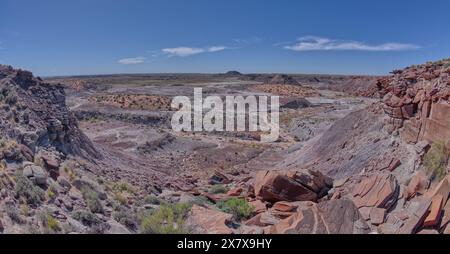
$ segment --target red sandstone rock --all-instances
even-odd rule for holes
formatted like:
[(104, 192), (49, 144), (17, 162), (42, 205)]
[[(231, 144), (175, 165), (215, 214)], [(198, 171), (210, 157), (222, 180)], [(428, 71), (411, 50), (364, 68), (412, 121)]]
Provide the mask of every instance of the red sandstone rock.
[(378, 225), (383, 224), (385, 219), (386, 213), (386, 209), (378, 208), (372, 208), (370, 214), (370, 220), (373, 225)]
[(299, 211), (290, 217), (271, 227), (270, 233), (277, 234), (343, 234), (368, 233), (369, 229), (366, 223), (362, 220), (357, 208), (355, 206), (352, 201), (345, 199), (340, 199), (342, 200), (329, 201), (315, 205), (312, 207)]
[(206, 208), (196, 205), (195, 204), (192, 208), (186, 223), (188, 228), (190, 228), (194, 233), (203, 234), (232, 234), (233, 232), (227, 225), (232, 220), (232, 215), (228, 214), (218, 211)]
[(393, 175), (387, 174), (375, 174), (368, 177), (355, 187), (353, 191), (353, 200), (358, 208), (367, 207), (372, 207), (389, 209), (397, 200), (399, 193), (399, 186), (397, 181)]
[(272, 208), (277, 211), (284, 212), (291, 212), (295, 210), (298, 206), (297, 206), (293, 204), (288, 202), (281, 201), (276, 203), (275, 203)]
[(436, 226), (439, 222), (440, 218), (442, 214), (443, 196), (439, 194), (437, 194), (437, 195), (433, 197), (432, 202), (428, 216), (425, 218), (424, 225), (426, 227), (432, 227)]
[(243, 191), (243, 188), (236, 188), (234, 189), (233, 189), (227, 192), (227, 195), (231, 197), (237, 197), (241, 195)]
[(388, 171), (392, 172), (401, 165), (401, 161), (398, 159), (394, 159), (389, 166)]
[(449, 181), (450, 175), (442, 180), (434, 190), (426, 194), (427, 197), (432, 198), (439, 194), (442, 195), (444, 201), (444, 205), (446, 204), (449, 197), (450, 191), (450, 185)]
[(257, 214), (261, 213), (266, 211), (267, 209), (266, 205), (261, 201), (260, 200), (256, 200), (256, 201), (249, 202), (250, 205), (254, 207), (254, 213)]
[(331, 186), (333, 181), (319, 173), (307, 170), (296, 170), (294, 171), (261, 171), (256, 175), (254, 187), (256, 196), (262, 200), (274, 203), (280, 201), (314, 201), (325, 195)]
[(410, 199), (414, 197), (417, 193), (422, 194), (424, 194), (427, 189), (428, 189), (429, 183), (429, 182), (426, 175), (421, 171), (419, 172), (413, 176), (406, 189), (405, 194), (405, 198)]
[(440, 228), (444, 228), (448, 223), (449, 225), (450, 219), (450, 202), (447, 202), (447, 203), (444, 208), (443, 210), (443, 214), (441, 223)]

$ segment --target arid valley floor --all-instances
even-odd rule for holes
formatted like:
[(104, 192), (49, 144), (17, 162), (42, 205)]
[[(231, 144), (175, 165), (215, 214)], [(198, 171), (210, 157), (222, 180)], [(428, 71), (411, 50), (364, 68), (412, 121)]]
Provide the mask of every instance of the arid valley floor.
[[(29, 72), (2, 65), (0, 69), (1, 138), (0, 159), (0, 233), (195, 233), (246, 234), (357, 234), (378, 233), (382, 234), (449, 233), (450, 207), (448, 200), (450, 189), (448, 156), (450, 144), (450, 70), (449, 59), (396, 71), (389, 77), (313, 75), (242, 74), (234, 71), (224, 74), (146, 74), (36, 78)], [(202, 87), (204, 95), (278, 95), (281, 103), (280, 124), (281, 133), (278, 142), (260, 143), (260, 132), (174, 132), (170, 126), (172, 98), (179, 95), (192, 96), (195, 87)]]

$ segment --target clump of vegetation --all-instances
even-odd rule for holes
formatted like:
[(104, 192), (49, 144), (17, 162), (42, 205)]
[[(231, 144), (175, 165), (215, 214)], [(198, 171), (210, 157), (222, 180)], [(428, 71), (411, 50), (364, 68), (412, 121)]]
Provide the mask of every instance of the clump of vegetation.
[(13, 105), (17, 103), (18, 99), (16, 92), (12, 91), (8, 93), (5, 97), (5, 103), (10, 104), (8, 105)]
[(215, 194), (221, 194), (226, 193), (228, 192), (228, 188), (226, 186), (222, 185), (215, 185), (211, 187), (210, 192), (210, 193)]
[(57, 186), (54, 184), (52, 184), (47, 190), (47, 195), (50, 200), (56, 199), (54, 198), (57, 196), (58, 192)]
[(149, 195), (144, 198), (144, 203), (146, 204), (159, 205), (165, 202), (162, 201), (162, 200), (157, 197), (152, 195)]
[(114, 219), (118, 222), (125, 226), (129, 229), (134, 230), (132, 231), (137, 230), (138, 226), (138, 218), (135, 212), (131, 210), (124, 207), (121, 207), (118, 211), (113, 214)]
[(203, 196), (197, 196), (199, 197), (195, 197), (190, 203), (191, 205), (195, 205), (204, 206), (205, 204), (212, 205), (214, 204), (207, 198)]
[(116, 183), (113, 187), (113, 191), (118, 192), (127, 192), (131, 194), (134, 194), (136, 192), (134, 188), (132, 186), (125, 182), (118, 182), (120, 183)]
[(94, 214), (88, 211), (78, 210), (80, 211), (77, 211), (73, 212), (72, 217), (74, 219), (81, 222), (84, 225), (89, 227), (100, 224), (101, 222), (101, 220)]
[(41, 204), (44, 200), (45, 198), (45, 194), (43, 190), (37, 186), (34, 185), (27, 177), (23, 176), (21, 172), (19, 170), (16, 176), (15, 195), (20, 198), (23, 198), (26, 202), (28, 204), (33, 206), (37, 206)]
[(191, 206), (188, 204), (180, 204), (170, 205), (164, 204), (157, 210), (152, 212), (141, 220), (141, 227), (140, 232), (146, 234), (184, 234), (189, 232), (185, 227), (185, 219), (189, 211)]
[(66, 173), (69, 178), (70, 181), (72, 182), (76, 180), (78, 178), (76, 174), (71, 168), (68, 164), (65, 164), (63, 167), (63, 171)]
[(81, 191), (84, 199), (90, 211), (94, 213), (103, 213), (103, 207), (98, 194), (96, 191), (89, 187), (83, 187)]
[(442, 180), (446, 176), (447, 172), (447, 165), (449, 157), (447, 147), (442, 143), (434, 143), (424, 157), (424, 165), (429, 173), (433, 179)]
[(234, 214), (232, 215), (236, 218), (234, 219), (240, 220), (250, 218), (254, 210), (254, 207), (249, 204), (245, 199), (235, 198), (231, 198), (231, 199), (219, 201), (217, 204), (217, 207), (224, 212), (227, 213)]
[(41, 221), (43, 226), (45, 227), (45, 231), (46, 233), (50, 233), (52, 234), (57, 233), (61, 231), (61, 227), (59, 221), (57, 220), (51, 215), (47, 212), (43, 212), (40, 216)]
[(122, 205), (126, 205), (128, 203), (128, 199), (127, 198), (124, 194), (120, 192), (115, 192), (117, 193), (114, 193), (115, 200), (119, 202)]
[(27, 221), (20, 215), (20, 213), (17, 208), (11, 205), (7, 205), (5, 208), (5, 211), (7, 215), (8, 215), (11, 220), (19, 224), (23, 224)]

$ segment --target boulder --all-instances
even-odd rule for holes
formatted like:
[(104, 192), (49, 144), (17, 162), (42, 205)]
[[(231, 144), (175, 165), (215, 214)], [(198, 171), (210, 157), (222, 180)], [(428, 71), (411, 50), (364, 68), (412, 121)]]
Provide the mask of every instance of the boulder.
[(283, 201), (282, 201), (275, 203), (272, 208), (273, 209), (277, 211), (284, 212), (291, 212), (295, 210), (298, 206), (292, 203), (287, 202)]
[(383, 208), (388, 210), (395, 204), (397, 200), (399, 195), (400, 187), (394, 175), (380, 173), (376, 174), (370, 175), (354, 188), (352, 195), (353, 195), (353, 200), (355, 204), (358, 208), (368, 207)]
[(28, 161), (34, 161), (34, 154), (32, 150), (25, 145), (21, 144), (19, 144), (19, 148), (24, 158)]
[(225, 175), (221, 173), (216, 171), (210, 179), (209, 182), (212, 185), (224, 184), (228, 184), (231, 183), (231, 180)]
[(450, 176), (448, 176), (442, 180), (434, 190), (425, 194), (427, 197), (432, 198), (437, 195), (439, 194), (443, 196), (442, 197), (444, 201), (444, 205), (446, 204), (449, 197), (450, 191), (450, 185), (449, 180)]
[(244, 191), (243, 188), (236, 188), (234, 189), (233, 189), (227, 192), (227, 196), (234, 197), (239, 197), (242, 193)]
[(33, 181), (35, 184), (40, 185), (46, 185), (48, 177), (46, 171), (40, 167), (31, 163), (24, 163), (23, 175)]
[(332, 180), (318, 172), (307, 170), (277, 171), (271, 171), (267, 170), (265, 171), (261, 171), (256, 175), (254, 187), (256, 196), (262, 200), (274, 203), (280, 201), (286, 201), (290, 202), (297, 201), (315, 201), (326, 195), (328, 191), (332, 186)]
[(443, 214), (440, 228), (444, 228), (445, 226), (449, 224), (450, 220), (450, 202), (447, 202), (447, 203), (444, 208), (443, 210)]
[(316, 204), (312, 207), (305, 209), (299, 211), (293, 215), (270, 228), (270, 233), (277, 234), (354, 234), (369, 233), (369, 227), (362, 219), (356, 207), (351, 200), (345, 199), (329, 201), (320, 204)]
[(259, 214), (266, 211), (267, 209), (266, 204), (263, 203), (263, 202), (259, 200), (256, 200), (248, 203), (253, 207), (254, 207), (254, 211), (253, 209), (254, 214)]
[(373, 225), (379, 225), (384, 223), (386, 214), (386, 209), (380, 208), (372, 208), (370, 214), (370, 220)]
[(426, 175), (421, 171), (418, 172), (418, 173), (413, 176), (408, 185), (405, 191), (405, 198), (410, 199), (416, 196), (416, 194), (424, 194), (428, 188), (430, 183)]
[(437, 195), (433, 197), (431, 205), (429, 214), (428, 215), (425, 219), (423, 226), (426, 227), (432, 227), (437, 226), (439, 222), (442, 214), (443, 202), (443, 197), (441, 194), (437, 194)]
[(131, 234), (131, 233), (126, 227), (114, 220), (110, 220), (106, 223), (108, 224), (108, 228), (105, 232), (105, 234), (120, 234), (122, 235), (127, 234)]
[(196, 205), (194, 205), (191, 210), (189, 215), (186, 221), (186, 225), (191, 232), (197, 234), (231, 234), (234, 232), (226, 225), (231, 222), (233, 215), (224, 213), (223, 212), (207, 208)]
[(425, 219), (428, 214), (429, 209), (431, 205), (431, 199), (424, 197), (413, 201), (409, 204), (408, 211), (408, 218), (403, 222), (401, 228), (395, 233), (406, 234), (412, 234), (416, 233), (418, 229), (422, 226)]

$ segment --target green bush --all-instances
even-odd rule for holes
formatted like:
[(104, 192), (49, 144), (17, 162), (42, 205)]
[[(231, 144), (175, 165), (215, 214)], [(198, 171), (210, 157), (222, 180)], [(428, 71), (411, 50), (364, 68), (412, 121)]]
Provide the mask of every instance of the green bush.
[(441, 180), (446, 176), (447, 172), (447, 164), (449, 157), (446, 146), (442, 143), (434, 143), (424, 157), (424, 165), (426, 168), (429, 174), (431, 174), (431, 177), (435, 179)]
[(184, 204), (168, 205), (164, 204), (157, 210), (151, 213), (142, 219), (141, 223), (141, 227), (140, 232), (146, 234), (184, 234), (189, 233), (185, 227), (185, 219), (190, 209), (190, 204)]
[(234, 214), (232, 215), (236, 218), (234, 219), (240, 220), (250, 218), (254, 210), (254, 207), (249, 204), (245, 199), (235, 198), (231, 198), (231, 199), (219, 201), (217, 204), (217, 207), (224, 212), (227, 213)]
[(8, 215), (11, 220), (19, 224), (24, 224), (26, 221), (20, 214), (19, 210), (15, 207), (11, 205), (7, 205), (5, 208), (5, 211), (7, 215)]
[(36, 186), (26, 177), (21, 174), (23, 173), (19, 171), (16, 176), (15, 195), (20, 198), (22, 198), (26, 200), (27, 204), (31, 205), (36, 206), (40, 205), (44, 200), (45, 198), (45, 194), (43, 190), (37, 186)]
[(103, 207), (99, 198), (98, 193), (94, 190), (88, 187), (84, 187), (81, 191), (84, 199), (90, 211), (94, 213), (103, 213)]
[(144, 202), (146, 204), (159, 205), (163, 203), (165, 203), (157, 197), (152, 195), (149, 195), (145, 197)]
[(131, 194), (134, 194), (136, 191), (132, 186), (125, 182), (121, 182), (114, 184), (113, 189), (116, 192), (127, 192)]
[(215, 185), (211, 187), (210, 192), (210, 193), (215, 194), (221, 194), (226, 193), (228, 192), (228, 188), (223, 185)]
[(118, 222), (127, 227), (128, 229), (135, 230), (137, 229), (138, 225), (137, 221), (138, 221), (137, 215), (131, 210), (123, 207), (113, 214), (114, 219)]
[(101, 223), (101, 220), (94, 214), (88, 211), (78, 210), (80, 211), (77, 211), (73, 212), (72, 217), (74, 219), (81, 222), (83, 225), (91, 227), (92, 226), (97, 225)]
[(44, 212), (40, 215), (42, 224), (45, 228), (45, 233), (56, 233), (61, 231), (61, 227), (59, 221), (57, 220), (51, 215), (47, 212)]

